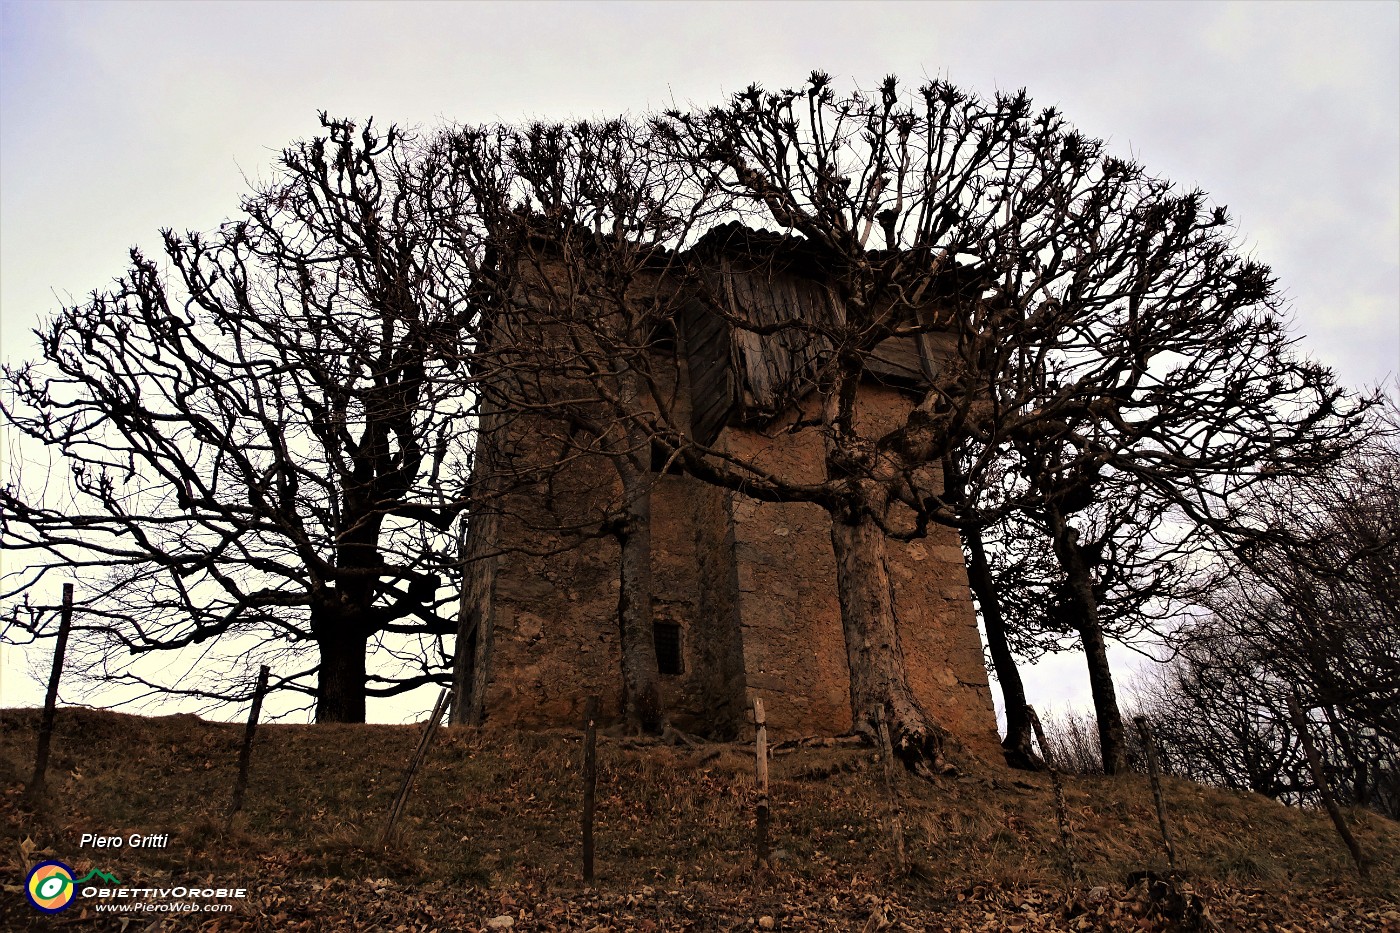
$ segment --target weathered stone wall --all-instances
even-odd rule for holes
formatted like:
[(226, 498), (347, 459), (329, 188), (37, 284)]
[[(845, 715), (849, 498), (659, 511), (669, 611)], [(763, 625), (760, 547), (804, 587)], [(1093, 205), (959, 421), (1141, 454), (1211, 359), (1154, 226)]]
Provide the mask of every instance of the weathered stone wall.
[[(670, 719), (681, 728), (724, 738), (747, 731), (751, 698), (763, 695), (776, 736), (847, 732), (851, 728), (849, 686), (829, 517), (820, 506), (801, 503), (760, 503), (682, 476), (660, 476), (652, 493), (653, 594), (655, 619), (680, 626), (683, 670), (661, 680)], [(600, 454), (579, 454), (562, 422), (539, 415), (519, 419), (496, 432), (501, 470), (548, 464), (567, 450), (568, 466), (502, 497), (500, 515), (479, 526), (495, 537), (494, 573), (476, 574), (492, 598), (476, 600), (483, 619), (481, 677), (476, 686), (485, 720), (538, 726), (576, 724), (588, 695), (601, 697), (604, 718), (616, 718), (621, 705), (618, 633), (619, 549), (614, 538), (596, 535), (600, 519), (619, 505), (620, 485), (613, 463)], [(658, 332), (654, 351), (632, 363), (650, 369), (658, 395), (648, 406), (669, 416), (678, 431), (709, 424), (705, 437), (791, 481), (823, 481), (823, 451), (817, 430), (741, 430), (730, 422), (780, 410), (808, 383), (790, 377), (817, 358), (800, 330), (765, 336), (728, 324), (747, 315), (764, 325), (794, 317), (823, 321), (839, 311), (816, 266), (798, 274), (785, 263), (734, 272), (722, 260), (729, 315), (721, 316), (687, 296), (685, 281), (659, 266), (641, 270), (629, 287), (642, 308), (659, 297), (681, 322), (673, 344)], [(913, 692), (932, 715), (970, 748), (998, 760), (995, 724), (957, 533), (934, 527), (922, 541), (888, 544), (899, 631)], [(618, 328), (623, 322), (597, 289), (584, 287), (589, 265), (553, 258), (547, 250), (522, 270), (517, 303), (528, 312), (499, 316), (490, 340), (502, 363), (500, 389), (518, 401), (507, 410), (546, 411), (572, 389), (550, 362), (549, 347), (602, 353), (591, 324)], [(938, 334), (918, 342), (902, 338), (871, 357), (868, 373), (908, 388), (927, 376)], [(862, 388), (857, 416), (865, 433), (878, 433), (902, 421), (912, 404), (905, 392), (869, 383)], [(574, 409), (608, 422), (608, 406), (574, 400)], [(692, 417), (692, 391), (702, 396)], [(517, 366), (521, 382), (509, 391)]]
[[(763, 696), (767, 718), (775, 735), (840, 734), (851, 729), (850, 697), (829, 518), (823, 508), (809, 503), (761, 503), (736, 494), (731, 497), (746, 684), (749, 698)], [(732, 454), (793, 482), (817, 482), (823, 478), (823, 454), (819, 437), (811, 429), (791, 434), (779, 430), (772, 438), (758, 432), (729, 428), (719, 441)]]
[[(762, 695), (773, 731), (786, 734), (843, 733), (851, 728), (848, 674), (829, 518), (820, 506), (800, 503), (761, 503), (736, 495), (732, 502), (746, 680), (749, 696)], [(907, 661), (911, 690), (935, 719), (974, 752), (995, 761), (1000, 757), (993, 707), (961, 547), (954, 529), (931, 525), (925, 538), (906, 543), (891, 540), (887, 546), (901, 646)], [(815, 482), (823, 478), (821, 437), (812, 429), (789, 433), (777, 426), (767, 433), (728, 428), (721, 439), (727, 450), (789, 480)], [(912, 403), (897, 390), (868, 385), (862, 391), (858, 415), (863, 430), (887, 429), (903, 419)]]
[(732, 526), (726, 493), (687, 476), (661, 476), (653, 493), (653, 554), (654, 612), (656, 620), (680, 625), (683, 666), (680, 676), (662, 676), (663, 695), (672, 723), (686, 731), (717, 737), (733, 737), (742, 726), (745, 709), (743, 658), (737, 619), (737, 575), (733, 555)]
[[(843, 733), (851, 728), (849, 690), (829, 518), (821, 507), (803, 503), (761, 503), (685, 476), (658, 476), (652, 503), (655, 618), (676, 623), (682, 631), (683, 673), (661, 679), (671, 721), (687, 731), (727, 738), (747, 731), (752, 696), (763, 696), (775, 737)], [(494, 577), (494, 633), (484, 708), (487, 721), (538, 727), (578, 723), (587, 695), (602, 697), (604, 718), (616, 717), (621, 706), (617, 633), (618, 546), (610, 537), (582, 538), (560, 530), (600, 516), (621, 494), (614, 468), (601, 456), (585, 456), (546, 481), (508, 495), (499, 523), (500, 555)], [(915, 694), (932, 715), (967, 747), (992, 761), (999, 757), (990, 695), (957, 533), (935, 526), (921, 541), (888, 544), (901, 643)], [(719, 443), (794, 481), (821, 479), (822, 451), (816, 430), (765, 433), (728, 427)], [(862, 395), (861, 418), (868, 426), (902, 417), (910, 403), (895, 391), (872, 386)], [(545, 458), (556, 440), (544, 426), (516, 433), (516, 457)]]
[[(579, 720), (586, 696), (599, 695), (605, 720), (618, 716), (621, 705), (617, 621), (619, 545), (610, 537), (584, 538), (550, 529), (551, 517), (565, 525), (566, 516), (548, 506), (563, 494), (590, 503), (585, 511), (605, 508), (619, 493), (611, 464), (601, 458), (586, 458), (549, 483), (513, 494), (500, 524), (500, 556), (494, 579), (494, 648), (485, 703), (486, 720), (533, 726), (569, 725)], [(680, 626), (683, 666), (679, 676), (662, 676), (663, 696), (671, 721), (683, 730), (729, 738), (743, 727), (745, 696), (729, 494), (687, 477), (659, 475), (652, 497), (654, 617)]]
[[(499, 555), (493, 580), (494, 632), (484, 705), (485, 721), (549, 727), (579, 721), (587, 696), (600, 695), (605, 716), (615, 716), (620, 706), (617, 681), (620, 657), (615, 619), (619, 584), (617, 543), (611, 537), (581, 538), (560, 531), (604, 510), (618, 495), (616, 474), (608, 460), (597, 456), (578, 459), (567, 469), (547, 480), (514, 491), (502, 500), (498, 543)], [(542, 449), (547, 433), (534, 435)]]
[(936, 720), (970, 750), (990, 761), (1001, 760), (1000, 746), (980, 638), (971, 601), (962, 551), (956, 531), (937, 525), (924, 540), (889, 544), (888, 561), (895, 588), (895, 604), (911, 690)]
[(775, 736), (789, 737), (814, 734), (841, 734), (851, 730), (849, 683), (828, 518), (823, 508), (807, 503), (760, 503), (737, 496), (734, 501), (736, 556), (748, 697), (763, 696), (768, 723)]

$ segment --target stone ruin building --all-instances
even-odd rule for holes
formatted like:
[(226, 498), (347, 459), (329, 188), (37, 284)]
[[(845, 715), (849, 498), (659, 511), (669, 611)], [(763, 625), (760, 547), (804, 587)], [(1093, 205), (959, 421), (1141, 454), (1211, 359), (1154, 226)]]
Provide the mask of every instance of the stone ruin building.
[[(761, 696), (776, 736), (839, 735), (852, 730), (848, 677), (828, 513), (814, 503), (763, 503), (685, 475), (663, 473), (652, 493), (654, 639), (668, 717), (680, 730), (723, 738), (740, 734), (748, 727), (752, 697)], [(459, 685), (477, 720), (537, 727), (578, 725), (586, 696), (599, 695), (605, 720), (617, 714), (621, 700), (618, 634), (618, 545), (607, 537), (574, 542), (549, 526), (548, 502), (616, 494), (617, 477), (608, 462), (580, 462), (547, 485), (508, 494), (499, 520), (479, 523), (469, 548), (500, 553), (473, 566), (463, 598), (464, 631), (471, 626), (469, 684)], [(823, 478), (822, 446), (816, 431), (781, 431), (796, 418), (778, 387), (799, 381), (815, 350), (792, 331), (761, 335), (737, 327), (698, 293), (681, 303), (674, 332), (659, 344), (695, 438), (800, 480)], [(922, 540), (888, 542), (899, 629), (911, 689), (927, 710), (967, 748), (1000, 761), (993, 706), (957, 531), (934, 525)], [(723, 227), (697, 244), (709, 288), (730, 314), (762, 325), (795, 319), (820, 320), (840, 312), (818, 264), (774, 236)], [(903, 419), (950, 345), (951, 335), (929, 334), (887, 339), (874, 352), (858, 404), (861, 417), (891, 424)]]

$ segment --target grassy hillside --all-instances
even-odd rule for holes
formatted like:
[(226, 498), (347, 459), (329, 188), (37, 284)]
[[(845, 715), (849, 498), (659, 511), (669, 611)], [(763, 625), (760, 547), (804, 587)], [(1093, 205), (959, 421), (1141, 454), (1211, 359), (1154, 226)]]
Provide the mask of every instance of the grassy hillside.
[[(1150, 794), (1144, 778), (1070, 778), (1066, 793), (1082, 878), (1069, 878), (1059, 845), (1049, 779), (964, 760), (958, 777), (900, 780), (901, 807), (914, 874), (896, 878), (882, 771), (870, 750), (838, 744), (780, 749), (771, 762), (774, 866), (762, 877), (753, 872), (753, 763), (750, 748), (736, 745), (665, 746), (604, 737), (599, 744), (597, 889), (582, 886), (579, 865), (579, 736), (452, 728), (439, 731), (395, 841), (386, 849), (376, 843), (420, 729), (409, 726), (264, 726), (258, 732), (245, 811), (223, 832), (243, 727), (184, 716), (149, 718), (68, 709), (59, 715), (47, 799), (36, 812), (20, 799), (32, 762), (37, 720), (35, 711), (0, 712), (0, 772), (5, 891), (0, 898), (0, 928), (268, 930), (455, 930), (459, 929), (698, 930), (1097, 930), (1182, 928), (1181, 911), (1125, 877), (1137, 870), (1166, 871)], [(1205, 929), (1400, 930), (1400, 826), (1367, 814), (1351, 813), (1355, 834), (1377, 865), (1361, 883), (1325, 814), (1292, 811), (1265, 799), (1167, 779), (1166, 793), (1185, 881), (1206, 907)], [(97, 868), (135, 886), (243, 886), (249, 893), (232, 914), (122, 914), (97, 914), (86, 899), (50, 919), (30, 909), (20, 887), (31, 864), (59, 858), (81, 874)], [(80, 835), (169, 834), (169, 848), (80, 849)]]

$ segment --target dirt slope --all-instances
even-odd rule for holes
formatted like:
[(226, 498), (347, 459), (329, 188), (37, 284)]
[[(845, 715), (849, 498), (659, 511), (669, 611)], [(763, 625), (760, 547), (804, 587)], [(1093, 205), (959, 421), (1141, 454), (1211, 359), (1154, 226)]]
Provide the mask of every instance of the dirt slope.
[[(420, 731), (415, 726), (264, 726), (259, 731), (245, 809), (227, 835), (223, 829), (243, 727), (184, 716), (150, 718), (67, 709), (60, 714), (46, 800), (36, 811), (20, 799), (32, 761), (38, 715), (33, 711), (0, 711), (0, 823), (5, 861), (0, 928), (267, 930), (970, 930), (1400, 930), (1400, 826), (1367, 814), (1352, 813), (1354, 833), (1376, 863), (1368, 881), (1360, 882), (1325, 815), (1288, 809), (1262, 798), (1167, 779), (1166, 795), (1185, 878), (1174, 886), (1124, 883), (1134, 870), (1166, 871), (1150, 794), (1143, 778), (1071, 778), (1066, 792), (1081, 877), (1070, 878), (1059, 843), (1048, 779), (964, 760), (958, 777), (901, 780), (900, 803), (914, 874), (897, 878), (881, 769), (871, 750), (839, 745), (779, 749), (772, 762), (774, 866), (762, 876), (754, 873), (751, 751), (738, 745), (663, 746), (603, 737), (599, 749), (597, 888), (587, 890), (579, 880), (579, 736), (444, 728), (433, 746), (394, 843), (383, 849), (377, 839)], [(49, 918), (25, 901), (22, 885), (30, 867), (46, 859), (62, 860), (80, 876), (98, 868), (134, 888), (246, 887), (231, 913), (99, 913), (90, 897)], [(80, 846), (82, 833), (128, 837), (169, 834), (166, 848)], [(131, 902), (169, 902), (179, 899), (147, 894)]]

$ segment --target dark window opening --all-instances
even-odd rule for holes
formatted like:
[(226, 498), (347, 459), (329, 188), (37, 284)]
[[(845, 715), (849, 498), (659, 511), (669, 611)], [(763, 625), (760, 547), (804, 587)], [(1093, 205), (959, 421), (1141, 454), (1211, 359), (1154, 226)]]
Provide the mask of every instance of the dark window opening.
[(679, 456), (675, 456), (673, 451), (660, 442), (653, 440), (651, 447), (651, 458), (650, 469), (652, 473), (660, 473), (664, 472), (671, 475), (684, 475), (683, 462)]
[(659, 674), (673, 676), (683, 673), (681, 642), (681, 630), (679, 624), (667, 622), (653, 622), (654, 642), (659, 672)]
[(664, 318), (656, 324), (651, 336), (651, 349), (672, 351), (676, 350), (676, 343), (677, 333), (673, 322)]

